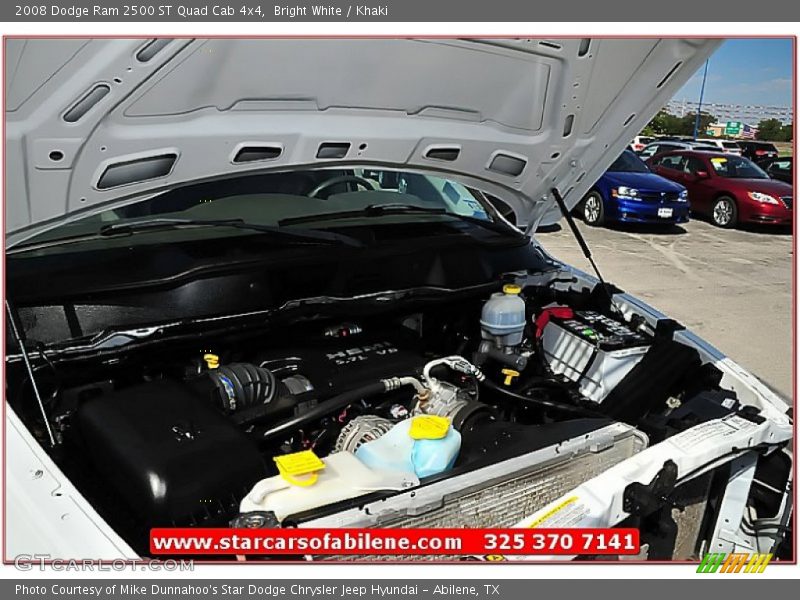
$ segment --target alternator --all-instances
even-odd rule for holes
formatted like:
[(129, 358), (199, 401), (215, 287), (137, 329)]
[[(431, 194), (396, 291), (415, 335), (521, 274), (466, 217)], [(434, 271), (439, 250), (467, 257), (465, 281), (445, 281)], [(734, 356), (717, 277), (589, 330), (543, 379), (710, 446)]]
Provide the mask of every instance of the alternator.
[(334, 452), (355, 452), (362, 444), (376, 440), (386, 433), (394, 426), (393, 422), (387, 419), (373, 415), (363, 415), (354, 418), (343, 427), (335, 443)]

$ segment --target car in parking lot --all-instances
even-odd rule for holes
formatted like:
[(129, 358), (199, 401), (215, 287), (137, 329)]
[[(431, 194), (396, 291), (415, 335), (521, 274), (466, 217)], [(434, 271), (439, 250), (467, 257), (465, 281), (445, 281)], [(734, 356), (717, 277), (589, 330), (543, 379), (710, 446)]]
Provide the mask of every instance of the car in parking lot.
[(747, 223), (771, 225), (791, 225), (793, 210), (793, 191), (789, 184), (769, 178), (768, 174), (747, 158), (712, 152), (683, 150), (655, 156), (648, 163), (656, 173), (685, 186), (689, 193), (692, 212), (708, 216), (716, 226), (730, 229), (740, 223)]
[(756, 162), (771, 178), (781, 180), (793, 186), (793, 156), (786, 157), (770, 158), (762, 160)]
[(720, 151), (727, 154), (738, 155), (742, 155), (742, 147), (735, 141), (706, 138), (700, 138), (696, 140), (699, 143), (714, 146)]
[(630, 149), (636, 152), (640, 151), (645, 148), (646, 145), (654, 141), (655, 138), (648, 136), (636, 136), (633, 140), (630, 145)]
[(689, 207), (686, 188), (652, 172), (644, 162), (632, 151), (626, 149), (609, 168), (585, 196), (579, 206), (578, 213), (588, 225), (598, 226), (608, 222), (626, 222), (675, 224), (689, 221)]
[(746, 141), (740, 141), (738, 144), (742, 151), (742, 156), (754, 161), (778, 157), (779, 153), (775, 145), (768, 142)]
[(714, 151), (719, 149), (714, 145), (700, 142), (672, 140), (666, 141), (661, 140), (650, 143), (638, 153), (639, 157), (645, 160), (657, 155), (678, 150), (703, 149)]

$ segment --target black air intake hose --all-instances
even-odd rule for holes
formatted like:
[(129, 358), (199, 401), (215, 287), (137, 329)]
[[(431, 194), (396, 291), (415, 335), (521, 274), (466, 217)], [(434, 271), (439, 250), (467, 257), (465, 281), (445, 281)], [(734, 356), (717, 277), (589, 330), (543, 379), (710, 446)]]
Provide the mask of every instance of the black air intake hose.
[(387, 391), (387, 385), (381, 380), (340, 394), (322, 401), (316, 406), (294, 417), (257, 433), (260, 442), (274, 441), (285, 435), (310, 423), (324, 417), (353, 403), (361, 400)]
[(275, 396), (279, 385), (273, 373), (267, 369), (248, 363), (232, 363), (208, 371), (207, 374), (215, 389), (215, 400), (225, 413), (229, 414), (259, 405), (270, 403)]

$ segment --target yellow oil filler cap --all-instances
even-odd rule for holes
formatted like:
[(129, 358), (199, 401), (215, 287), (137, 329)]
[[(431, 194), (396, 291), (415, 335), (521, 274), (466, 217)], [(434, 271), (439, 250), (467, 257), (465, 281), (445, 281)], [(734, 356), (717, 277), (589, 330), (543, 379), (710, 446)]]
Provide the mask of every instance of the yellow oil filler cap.
[(505, 294), (514, 295), (519, 295), (522, 290), (521, 286), (514, 284), (505, 284), (502, 289)]
[(305, 450), (299, 452), (273, 457), (273, 459), (278, 469), (280, 476), (286, 481), (293, 485), (304, 487), (312, 486), (317, 480), (319, 476), (319, 472), (325, 468), (325, 463), (311, 450)]
[(206, 363), (207, 367), (210, 369), (215, 369), (219, 367), (220, 361), (219, 356), (215, 354), (211, 353), (207, 353), (203, 355), (203, 359)]

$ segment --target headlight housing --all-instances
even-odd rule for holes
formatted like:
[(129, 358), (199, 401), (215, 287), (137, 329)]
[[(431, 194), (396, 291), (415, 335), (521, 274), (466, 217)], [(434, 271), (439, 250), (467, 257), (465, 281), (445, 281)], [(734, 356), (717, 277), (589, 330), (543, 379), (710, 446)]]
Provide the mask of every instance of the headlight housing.
[(625, 197), (638, 199), (639, 193), (637, 189), (625, 186), (619, 186), (618, 188), (612, 189), (612, 195), (616, 197)]
[(778, 205), (779, 203), (778, 199), (768, 194), (763, 193), (755, 191), (751, 191), (747, 193), (749, 198), (757, 202), (765, 204), (769, 204)]
[(678, 201), (683, 202), (687, 202), (688, 200), (688, 190), (684, 190), (679, 193), (678, 197)]

